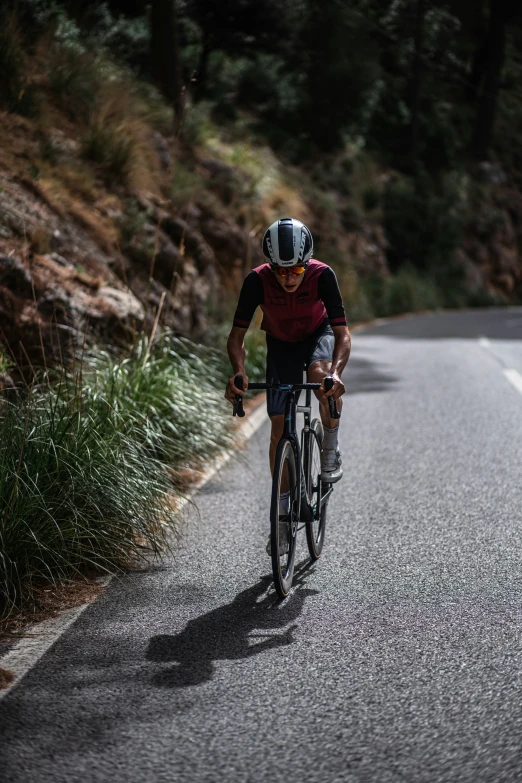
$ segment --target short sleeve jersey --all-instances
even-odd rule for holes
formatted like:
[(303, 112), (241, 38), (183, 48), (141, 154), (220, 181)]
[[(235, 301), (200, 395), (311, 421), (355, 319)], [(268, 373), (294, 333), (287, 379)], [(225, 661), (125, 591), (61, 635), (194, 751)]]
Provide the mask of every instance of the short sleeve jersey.
[(268, 262), (250, 271), (244, 281), (234, 319), (234, 326), (247, 329), (257, 307), (261, 307), (263, 314), (261, 328), (274, 338), (287, 342), (302, 342), (325, 322), (329, 322), (331, 326), (346, 325), (346, 318), (341, 295), (334, 271), (327, 265), (313, 259), (308, 264), (302, 282), (296, 291), (289, 293), (280, 286)]

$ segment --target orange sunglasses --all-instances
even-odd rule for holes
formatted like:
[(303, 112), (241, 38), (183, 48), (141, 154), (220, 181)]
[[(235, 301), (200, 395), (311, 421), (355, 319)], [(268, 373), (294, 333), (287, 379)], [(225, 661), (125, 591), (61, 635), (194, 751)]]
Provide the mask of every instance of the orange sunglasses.
[(299, 276), (303, 274), (306, 269), (306, 265), (297, 265), (290, 267), (273, 267), (273, 269), (277, 275), (284, 278), (290, 274), (294, 276)]

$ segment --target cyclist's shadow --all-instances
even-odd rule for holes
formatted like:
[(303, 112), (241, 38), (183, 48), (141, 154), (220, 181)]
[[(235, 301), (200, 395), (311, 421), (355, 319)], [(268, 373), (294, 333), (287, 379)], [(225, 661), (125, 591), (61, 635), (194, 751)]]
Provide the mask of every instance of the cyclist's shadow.
[[(157, 672), (151, 680), (155, 686), (178, 688), (197, 685), (213, 678), (214, 662), (218, 660), (234, 660), (245, 659), (270, 649), (291, 644), (296, 626), (295, 622), (303, 609), (305, 598), (319, 592), (305, 587), (305, 579), (308, 574), (301, 571), (294, 580), (295, 591), (289, 600), (283, 603), (275, 601), (273, 593), (266, 594), (271, 581), (271, 577), (264, 577), (255, 585), (239, 593), (231, 603), (220, 607), (188, 622), (184, 630), (175, 635), (158, 635), (151, 638), (147, 652), (147, 660), (159, 663), (177, 662), (175, 666)], [(282, 633), (252, 633), (263, 629), (274, 631), (285, 628)]]

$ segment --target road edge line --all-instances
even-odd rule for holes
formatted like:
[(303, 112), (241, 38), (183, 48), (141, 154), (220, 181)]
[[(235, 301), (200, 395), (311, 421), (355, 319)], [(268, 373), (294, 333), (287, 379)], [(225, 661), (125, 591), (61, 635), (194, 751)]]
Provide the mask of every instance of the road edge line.
[(522, 376), (516, 369), (504, 368), (503, 373), (506, 378), (517, 391), (522, 395)]

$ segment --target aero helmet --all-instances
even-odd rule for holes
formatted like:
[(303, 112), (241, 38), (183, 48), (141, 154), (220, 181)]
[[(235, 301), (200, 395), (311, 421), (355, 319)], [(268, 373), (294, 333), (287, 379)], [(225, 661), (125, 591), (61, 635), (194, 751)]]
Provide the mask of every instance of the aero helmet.
[(310, 231), (300, 220), (289, 218), (284, 218), (273, 223), (265, 232), (262, 243), (263, 254), (268, 262), (273, 266), (289, 267), (301, 264), (306, 265), (313, 253), (313, 239)]

